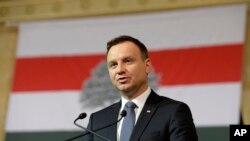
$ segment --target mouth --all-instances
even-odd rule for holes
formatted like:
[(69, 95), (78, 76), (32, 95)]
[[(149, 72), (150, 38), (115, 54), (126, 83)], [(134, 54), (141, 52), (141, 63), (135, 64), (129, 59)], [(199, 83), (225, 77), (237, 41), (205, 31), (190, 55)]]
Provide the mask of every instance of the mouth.
[(128, 78), (126, 77), (121, 77), (116, 80), (121, 84), (123, 84), (127, 82)]

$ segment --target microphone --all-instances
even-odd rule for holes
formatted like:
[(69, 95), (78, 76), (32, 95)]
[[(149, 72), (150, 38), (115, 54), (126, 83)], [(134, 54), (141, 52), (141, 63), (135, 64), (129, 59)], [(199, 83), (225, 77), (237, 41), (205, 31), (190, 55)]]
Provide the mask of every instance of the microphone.
[(121, 117), (116, 121), (103, 127), (96, 129), (92, 131), (86, 128), (81, 126), (82, 125), (77, 124), (76, 121), (80, 119), (84, 119), (87, 115), (86, 113), (81, 113), (78, 117), (74, 122), (74, 124), (80, 128), (85, 130), (89, 132), (87, 132), (82, 134), (66, 140), (64, 141), (71, 141), (78, 138), (86, 135), (91, 133), (107, 141), (111, 141), (102, 136), (96, 133), (95, 132), (111, 126), (118, 123), (119, 121), (127, 115), (127, 113), (124, 109), (120, 114)]
[(82, 113), (77, 117), (79, 118), (75, 119), (74, 124), (77, 120), (86, 118), (87, 114), (86, 113)]

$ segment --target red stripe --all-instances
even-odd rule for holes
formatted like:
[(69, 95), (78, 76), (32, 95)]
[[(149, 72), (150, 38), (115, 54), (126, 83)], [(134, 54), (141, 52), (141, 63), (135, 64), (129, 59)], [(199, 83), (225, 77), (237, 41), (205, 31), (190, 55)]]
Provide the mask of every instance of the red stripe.
[(16, 66), (16, 70), (14, 78), (14, 84), (13, 91), (26, 91), (47, 90), (63, 90), (72, 89), (70, 90), (80, 89), (82, 85), (84, 79), (88, 78), (90, 75), (92, 67), (93, 68), (101, 61), (105, 59), (105, 55), (93, 55), (91, 56), (84, 56), (62, 57), (57, 57), (35, 58), (27, 58), (17, 59)]
[(151, 53), (152, 63), (157, 73), (162, 74), (159, 82), (163, 85), (193, 84), (198, 83), (204, 83), (225, 82), (240, 81), (241, 77), (242, 60), (242, 56), (243, 44), (235, 44), (233, 45), (222, 45), (218, 46), (186, 49), (172, 50), (164, 50)]
[[(233, 45), (226, 45), (197, 48), (170, 50), (152, 51), (150, 54), (153, 66), (157, 74), (161, 76), (160, 85), (173, 85), (186, 84), (224, 82), (240, 81), (242, 60), (242, 54), (243, 44), (235, 44)], [(13, 91), (30, 91), (53, 90), (76, 90), (81, 89), (84, 80), (90, 77), (91, 70), (101, 61), (105, 59), (105, 54), (100, 55), (56, 57), (32, 58), (23, 58), (17, 59), (14, 81)]]

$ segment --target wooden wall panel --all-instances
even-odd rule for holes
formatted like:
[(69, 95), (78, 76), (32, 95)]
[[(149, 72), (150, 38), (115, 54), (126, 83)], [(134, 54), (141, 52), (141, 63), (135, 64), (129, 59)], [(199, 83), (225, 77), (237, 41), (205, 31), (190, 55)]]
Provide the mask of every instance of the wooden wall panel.
[(241, 103), (242, 119), (244, 124), (246, 124), (250, 125), (250, 9), (248, 9), (247, 21), (246, 26), (247, 24), (246, 37), (246, 45), (244, 49), (244, 57), (243, 62), (244, 60), (243, 67), (243, 73), (242, 78), (243, 82), (242, 93)]
[(16, 44), (17, 32), (16, 28), (14, 28), (0, 27), (0, 141), (4, 141), (5, 137), (5, 132), (6, 116), (8, 105), (9, 93), (10, 95), (12, 80), (14, 67), (15, 53)]
[(163, 10), (167, 10), (183, 8), (189, 8), (205, 6), (209, 6), (227, 4), (241, 3), (246, 2), (250, 3), (250, 0), (8, 0), (0, 2), (0, 22), (18, 21), (31, 20), (51, 19), (62, 18), (71, 18), (91, 16), (111, 15), (118, 14), (123, 14), (139, 12), (146, 12)]

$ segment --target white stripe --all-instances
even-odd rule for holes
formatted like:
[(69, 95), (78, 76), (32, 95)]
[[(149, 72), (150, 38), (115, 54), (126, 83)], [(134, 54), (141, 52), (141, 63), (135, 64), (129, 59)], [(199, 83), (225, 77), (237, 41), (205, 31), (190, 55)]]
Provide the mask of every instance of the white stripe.
[(246, 4), (232, 5), (193, 9), (174, 11), (159, 12), (129, 15), (125, 16), (100, 17), (72, 20), (48, 21), (30, 22), (20, 23), (20, 34), (18, 44), (18, 49), (17, 53), (18, 57), (46, 56), (63, 55), (70, 55), (96, 53), (104, 53), (105, 51), (106, 42), (117, 35), (126, 34), (134, 36), (140, 39), (149, 49), (174, 48), (205, 45), (239, 43), (243, 43), (244, 39), (245, 23), (247, 7)]
[(174, 99), (182, 101), (188, 104), (193, 114), (194, 121), (197, 126), (227, 126), (231, 124), (239, 124), (240, 118), (240, 106), (241, 82), (236, 82), (234, 83), (224, 83), (208, 84), (188, 85), (184, 86), (164, 87), (159, 89), (158, 92), (163, 95)]
[[(90, 113), (94, 111), (101, 109), (97, 107), (93, 109), (84, 109), (80, 103), (80, 91), (44, 91), (42, 92), (16, 92), (11, 95), (7, 121), (7, 131), (47, 131), (70, 130), (77, 130), (73, 123), (74, 119), (77, 118), (80, 113), (85, 112)], [(84, 121), (85, 126), (88, 121), (88, 117)]]
[[(45, 91), (43, 92), (17, 92), (11, 95), (8, 116), (7, 127), (7, 131), (47, 131), (70, 130), (80, 130), (73, 125), (73, 120), (77, 117), (79, 113), (84, 112), (91, 113), (103, 107), (97, 107), (94, 109), (86, 108), (81, 108), (82, 104), (80, 102), (80, 91)], [(230, 124), (238, 124), (239, 119), (240, 97), (240, 90), (241, 86), (240, 83), (225, 83), (219, 84), (194, 85), (186, 86), (165, 87), (161, 87), (157, 92), (162, 95), (186, 102), (191, 108), (196, 126), (215, 126), (222, 125), (227, 126)], [(88, 119), (82, 124), (86, 126)]]

